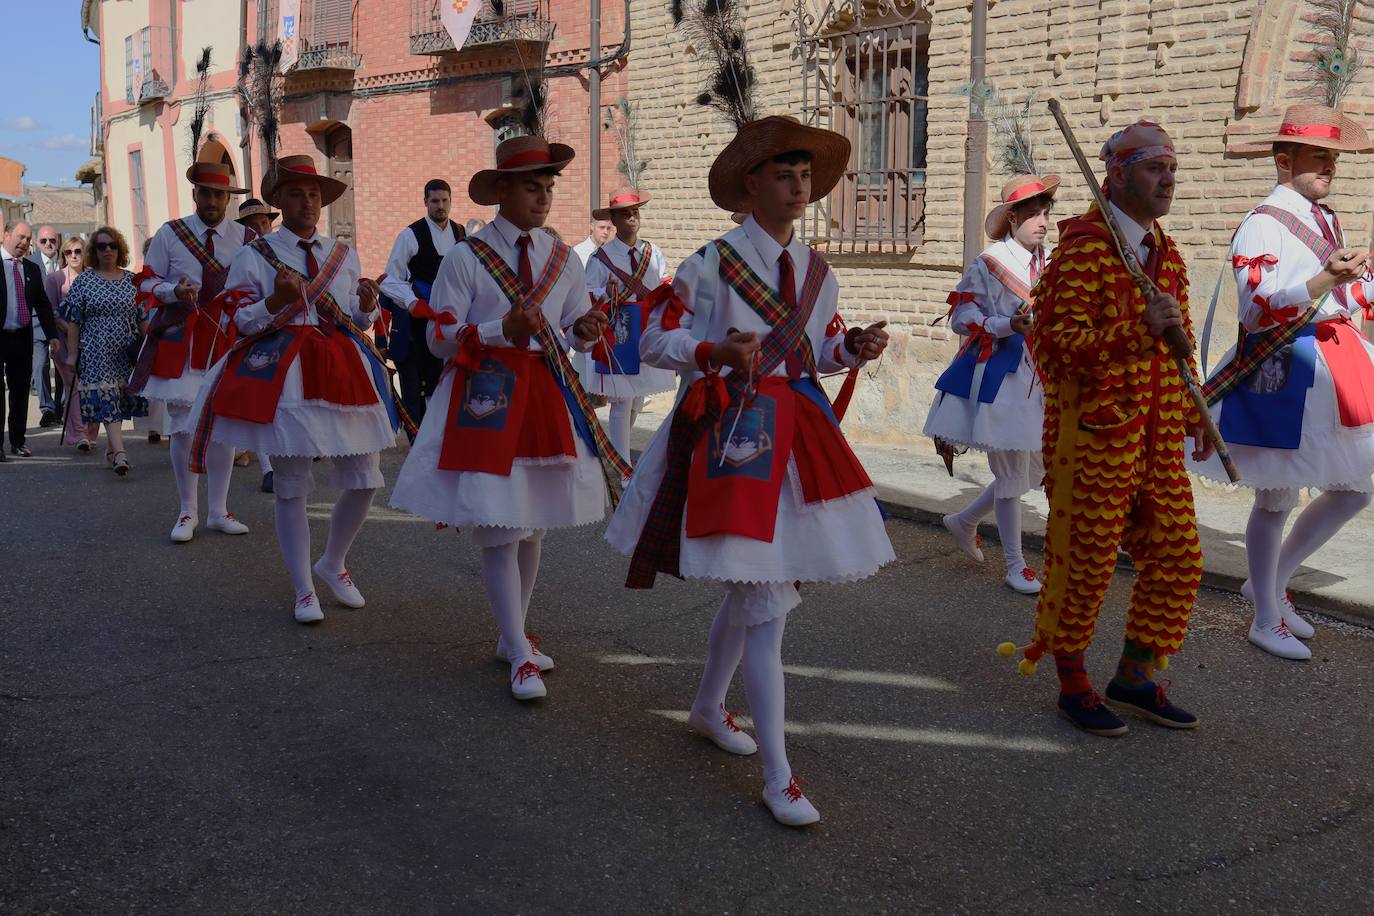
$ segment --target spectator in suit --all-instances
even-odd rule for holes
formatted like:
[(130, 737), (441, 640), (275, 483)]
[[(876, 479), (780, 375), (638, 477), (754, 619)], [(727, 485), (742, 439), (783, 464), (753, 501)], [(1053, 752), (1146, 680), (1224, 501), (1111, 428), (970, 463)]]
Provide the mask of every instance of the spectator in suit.
[[(32, 388), (39, 398), (41, 415), (40, 427), (56, 425), (63, 393), (59, 382), (55, 393), (50, 365), (48, 340), (36, 318), (33, 325), (34, 341)], [(61, 237), (52, 226), (44, 225), (38, 229), (37, 235), (27, 256), (29, 260), (38, 266), (45, 277), (61, 270), (62, 265), (59, 253)]]
[[(0, 240), (0, 268), (3, 272), (3, 318), (0, 328), (0, 371), (7, 392), (10, 454), (28, 458), (33, 454), (25, 444), (29, 394), (33, 371), (33, 322), (36, 317), (46, 338), (51, 341), (57, 334), (53, 312), (45, 291), (41, 268), (24, 258), (32, 236), (32, 227), (22, 220), (6, 230)], [(0, 425), (3, 425), (5, 405), (0, 403)]]

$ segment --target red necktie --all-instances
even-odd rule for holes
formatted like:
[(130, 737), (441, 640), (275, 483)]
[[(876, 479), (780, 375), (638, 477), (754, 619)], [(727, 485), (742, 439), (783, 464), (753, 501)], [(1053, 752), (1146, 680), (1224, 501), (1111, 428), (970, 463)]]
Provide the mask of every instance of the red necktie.
[(1040, 277), (1044, 258), (1043, 249), (1037, 249), (1032, 255), (1030, 267), (1030, 285), (1034, 288)]
[(207, 251), (211, 256), (215, 256), (215, 247), (214, 243), (215, 231), (213, 228), (207, 228), (206, 233), (206, 247)]
[(13, 258), (12, 260), (16, 298), (16, 312), (19, 326), (21, 329), (29, 326), (31, 322), (31, 314), (26, 297), (21, 259)]
[[(532, 240), (528, 234), (522, 234), (517, 238), (518, 258), (518, 273), (523, 292), (527, 293), (534, 288), (533, 270), (529, 251)], [(517, 349), (528, 349), (530, 342), (530, 337), (526, 335), (520, 335), (510, 341)]]
[[(212, 274), (202, 271), (202, 279), (198, 300), (202, 306), (209, 302), (222, 291), (224, 274)], [(206, 250), (211, 257), (215, 257), (215, 247), (214, 243), (215, 231), (212, 227), (206, 229)]]
[(1152, 230), (1145, 237), (1142, 242), (1148, 252), (1143, 267), (1146, 274), (1152, 281), (1158, 281), (1160, 270), (1160, 258), (1156, 239)]
[(313, 243), (302, 240), (298, 242), (298, 247), (302, 249), (305, 255), (305, 259), (307, 279), (313, 280), (319, 271), (319, 266), (314, 254), (313, 247)]
[[(794, 265), (789, 253), (785, 248), (778, 259), (779, 271), (779, 293), (786, 307), (788, 316), (795, 313), (798, 307), (796, 294)], [(788, 352), (785, 358), (786, 371), (789, 379), (796, 380), (802, 376), (802, 359), (795, 349)]]
[[(1335, 248), (1339, 249), (1341, 244), (1327, 219), (1323, 207), (1313, 202), (1312, 209), (1312, 215), (1318, 226), (1324, 239)], [(1338, 286), (1333, 292), (1333, 296), (1342, 307), (1348, 307), (1348, 300), (1345, 289)]]
[(630, 267), (632, 276), (638, 274), (639, 266), (639, 256), (637, 250), (632, 247), (630, 248), (629, 259)]

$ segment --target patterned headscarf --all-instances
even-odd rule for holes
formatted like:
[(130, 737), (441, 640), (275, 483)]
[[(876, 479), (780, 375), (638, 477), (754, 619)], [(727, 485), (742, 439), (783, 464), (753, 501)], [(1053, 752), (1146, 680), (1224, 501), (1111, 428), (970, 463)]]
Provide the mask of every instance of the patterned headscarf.
[(1102, 147), (1099, 158), (1110, 166), (1115, 164), (1125, 167), (1146, 160), (1158, 158), (1176, 158), (1172, 140), (1162, 126), (1153, 122), (1141, 120), (1113, 134)]

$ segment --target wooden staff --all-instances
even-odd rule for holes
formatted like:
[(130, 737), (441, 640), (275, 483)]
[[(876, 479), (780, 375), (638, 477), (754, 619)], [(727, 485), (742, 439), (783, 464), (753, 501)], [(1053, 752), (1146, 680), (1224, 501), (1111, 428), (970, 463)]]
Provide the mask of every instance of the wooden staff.
[[(1135, 283), (1148, 303), (1159, 291), (1157, 286), (1145, 273), (1134, 250), (1126, 241), (1091, 166), (1077, 141), (1060, 102), (1052, 97), (1048, 105), (1112, 235), (1119, 255)], [(1192, 345), (1182, 327), (1174, 326), (1166, 329), (1163, 337), (1200, 416), (1205, 431), (1226, 471), (1231, 483), (1239, 482), (1240, 474), (1230, 456), (1225, 443), (1211, 416), (1205, 397), (1188, 361), (1192, 354)]]

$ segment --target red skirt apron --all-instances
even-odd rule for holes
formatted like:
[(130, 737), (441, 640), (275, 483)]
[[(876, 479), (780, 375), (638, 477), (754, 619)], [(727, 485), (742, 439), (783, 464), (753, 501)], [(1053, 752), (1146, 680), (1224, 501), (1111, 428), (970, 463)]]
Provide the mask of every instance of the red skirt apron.
[(1364, 337), (1347, 318), (1320, 321), (1315, 329), (1318, 345), (1332, 376), (1342, 427), (1355, 428), (1374, 423), (1374, 366), (1371, 362)]
[(214, 415), (263, 424), (273, 422), (290, 366), (299, 360), (304, 399), (351, 407), (372, 405), (378, 402), (377, 393), (354, 345), (347, 335), (338, 332), (326, 333), (316, 326), (287, 326), (234, 354), (224, 369), (224, 376), (214, 399)]

